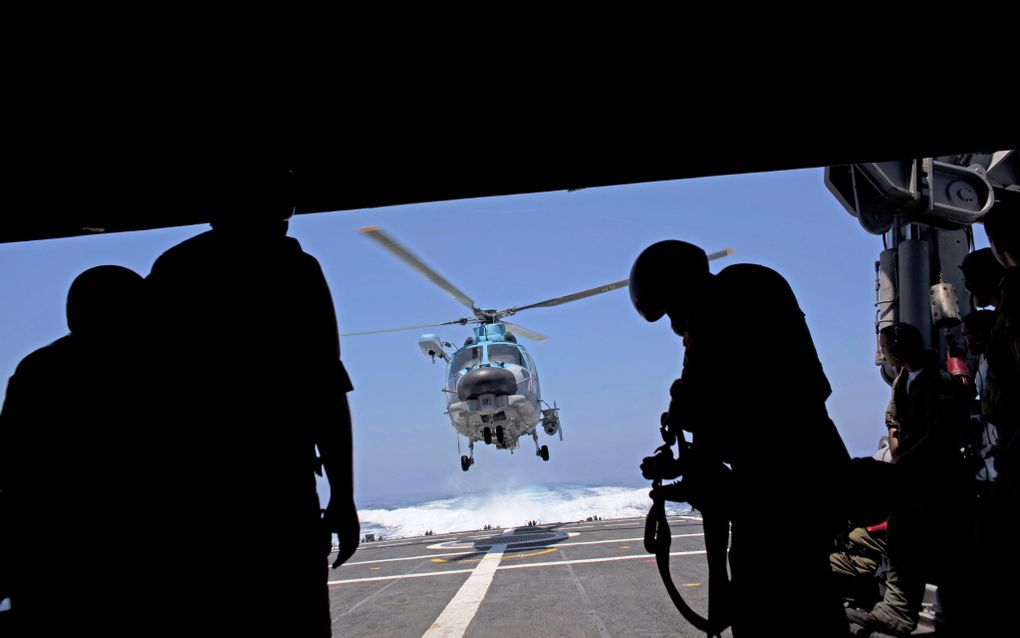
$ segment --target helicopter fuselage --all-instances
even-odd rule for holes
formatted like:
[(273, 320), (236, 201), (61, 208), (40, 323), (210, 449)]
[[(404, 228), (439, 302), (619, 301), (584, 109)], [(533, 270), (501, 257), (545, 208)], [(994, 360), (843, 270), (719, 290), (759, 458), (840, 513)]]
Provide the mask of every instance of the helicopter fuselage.
[[(543, 417), (538, 372), (530, 355), (500, 321), (474, 327), (474, 337), (468, 339), (464, 346), (448, 356), (446, 380), (443, 390), (447, 399), (447, 413), (454, 428), (471, 441), (485, 440), (495, 443), (500, 449), (515, 449), (520, 436), (532, 434)], [(494, 438), (497, 428), (501, 436)]]

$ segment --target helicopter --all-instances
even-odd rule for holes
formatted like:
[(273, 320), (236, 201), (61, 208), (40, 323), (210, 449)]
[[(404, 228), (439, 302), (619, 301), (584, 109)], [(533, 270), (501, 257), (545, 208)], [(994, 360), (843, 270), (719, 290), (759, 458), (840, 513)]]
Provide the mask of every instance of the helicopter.
[[(379, 227), (362, 227), (361, 232), (448, 293), (457, 301), (471, 310), (472, 316), (445, 322), (347, 333), (343, 336), (358, 336), (442, 326), (476, 324), (472, 333), (459, 348), (433, 334), (424, 334), (417, 340), (422, 352), (434, 362), (437, 357), (447, 363), (444, 391), (447, 404), (446, 413), (456, 431), (468, 440), (469, 454), (460, 457), (461, 469), (466, 472), (474, 463), (474, 445), (480, 441), (512, 452), (518, 448), (520, 438), (529, 435), (533, 438), (537, 454), (544, 462), (550, 459), (548, 445), (539, 445), (537, 429), (540, 424), (547, 435), (563, 437), (558, 406), (549, 404), (541, 398), (539, 376), (534, 361), (524, 346), (518, 343), (517, 335), (538, 342), (548, 339), (545, 335), (504, 320), (524, 310), (557, 306), (626, 287), (630, 279), (624, 279), (585, 290), (525, 305), (499, 309), (482, 309), (467, 295), (433, 270)], [(727, 249), (708, 256), (710, 260), (733, 253)]]

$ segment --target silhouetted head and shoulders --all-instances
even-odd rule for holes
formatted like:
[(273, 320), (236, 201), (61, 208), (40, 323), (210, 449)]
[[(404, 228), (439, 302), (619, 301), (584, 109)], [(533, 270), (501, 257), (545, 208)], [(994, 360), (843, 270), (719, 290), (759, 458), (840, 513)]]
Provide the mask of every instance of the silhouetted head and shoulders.
[(252, 268), (252, 260), (259, 258), (270, 259), (282, 257), (316, 263), (312, 257), (303, 252), (298, 241), (287, 235), (289, 221), (295, 210), (294, 178), (289, 170), (256, 170), (225, 174), (214, 190), (215, 194), (207, 203), (212, 228), (165, 251), (156, 261), (152, 270), (156, 278), (164, 270), (174, 271), (201, 268), (230, 268), (231, 264), (240, 262), (245, 268)]
[(926, 347), (919, 329), (910, 323), (897, 322), (882, 328), (879, 334), (879, 345), (880, 351), (890, 363), (901, 371), (894, 383), (897, 387), (901, 383), (904, 377), (911, 381), (921, 375), (936, 377), (943, 381), (950, 382), (953, 378), (946, 372), (941, 370), (936, 352)]
[(758, 379), (754, 389), (766, 392), (768, 387), (781, 381), (781, 376), (760, 374), (756, 365), (746, 365), (774, 345), (784, 358), (784, 364), (796, 374), (800, 395), (823, 400), (832, 392), (822, 369), (797, 299), (785, 278), (773, 269), (758, 264), (733, 264), (714, 275), (709, 271), (706, 253), (698, 246), (678, 240), (666, 240), (650, 246), (639, 255), (631, 271), (630, 288), (632, 302), (642, 318), (653, 322), (665, 315), (669, 317), (674, 332), (690, 340), (688, 355), (697, 351), (699, 339), (712, 342), (699, 356), (703, 359), (710, 357), (731, 368), (731, 376), (739, 374), (756, 375)]
[[(69, 289), (66, 305), (66, 315), (69, 333), (25, 357), (14, 374), (38, 367), (53, 370), (67, 365), (68, 359), (83, 349), (105, 351), (110, 355), (129, 348), (144, 328), (144, 282), (141, 276), (124, 266), (104, 265), (88, 269), (76, 277)], [(101, 353), (96, 353), (94, 363), (101, 364)]]
[(995, 206), (983, 217), (983, 222), (992, 252), (1001, 265), (1006, 269), (1015, 271), (1020, 260), (1020, 209)]
[[(650, 246), (639, 255), (631, 271), (630, 288), (632, 302), (641, 316), (651, 323), (668, 314), (675, 332), (682, 334), (695, 316), (725, 316), (724, 310), (740, 306), (762, 306), (771, 313), (801, 313), (795, 297), (787, 281), (775, 270), (759, 264), (736, 264), (728, 266), (713, 276), (709, 270), (707, 256), (703, 249), (690, 243), (677, 240), (665, 240)], [(767, 321), (775, 317), (763, 315), (745, 318), (760, 321)]]
[(1003, 265), (999, 262), (991, 248), (983, 248), (967, 254), (961, 263), (960, 268), (964, 275), (964, 283), (967, 290), (971, 295), (972, 302), (976, 307), (998, 306), (1000, 302), (1000, 286), (1006, 270)]
[(1020, 371), (1020, 267), (1020, 210), (995, 206), (982, 218), (991, 249), (996, 258), (1005, 269), (1000, 285), (1000, 322), (995, 331), (998, 338), (1012, 341), (1011, 348), (1014, 369)]

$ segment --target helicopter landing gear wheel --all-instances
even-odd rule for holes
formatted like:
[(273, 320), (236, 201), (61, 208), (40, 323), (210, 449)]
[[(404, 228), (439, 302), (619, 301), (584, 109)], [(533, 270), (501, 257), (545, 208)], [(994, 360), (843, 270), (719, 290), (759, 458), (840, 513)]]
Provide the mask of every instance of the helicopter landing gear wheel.
[(483, 429), (483, 438), (486, 445), (491, 444), (492, 440), (492, 431), (488, 426)]
[(543, 461), (549, 461), (549, 451), (547, 445), (542, 445), (537, 454), (542, 458)]
[(504, 431), (502, 426), (496, 426), (496, 438), (499, 444), (502, 445), (504, 444)]
[(474, 462), (473, 458), (470, 458), (465, 455), (461, 455), (461, 465), (462, 471), (466, 472)]

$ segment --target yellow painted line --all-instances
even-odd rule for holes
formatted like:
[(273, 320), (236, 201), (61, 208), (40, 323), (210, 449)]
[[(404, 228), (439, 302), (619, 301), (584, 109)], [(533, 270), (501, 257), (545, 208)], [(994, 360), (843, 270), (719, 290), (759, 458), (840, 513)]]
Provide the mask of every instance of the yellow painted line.
[[(548, 548), (541, 551), (524, 554), (506, 554), (502, 555), (502, 560), (505, 560), (513, 558), (518, 558), (531, 557), (551, 553), (558, 550), (555, 548)], [(433, 558), (431, 562), (438, 563), (453, 563), (460, 564), (465, 563), (480, 562), (488, 559), (483, 557), (479, 559), (451, 560), (453, 561), (440, 558)]]
[(379, 567), (371, 567), (370, 570), (376, 571), (382, 569)]
[(626, 546), (620, 546), (619, 549), (630, 549), (630, 546), (628, 545), (624, 545)]
[(687, 583), (682, 585), (685, 587), (698, 587), (702, 584), (698, 583)]

